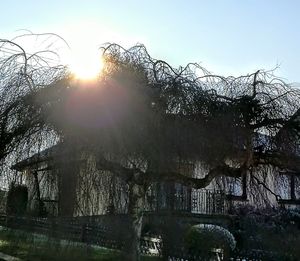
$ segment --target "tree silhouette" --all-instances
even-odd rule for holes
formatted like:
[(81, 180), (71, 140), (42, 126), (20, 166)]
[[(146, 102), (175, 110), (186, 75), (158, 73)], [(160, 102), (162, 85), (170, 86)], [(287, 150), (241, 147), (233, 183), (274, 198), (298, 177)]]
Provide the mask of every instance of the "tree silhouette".
[[(292, 155), (289, 148), (283, 147), (285, 135), (280, 134), (287, 128), (296, 141), (299, 136), (300, 125), (295, 114), (298, 108), (299, 91), (273, 76), (272, 72), (258, 71), (249, 75), (238, 77), (223, 77), (211, 74), (196, 63), (175, 69), (165, 62), (151, 58), (144, 46), (138, 45), (127, 50), (116, 44), (111, 44), (102, 49), (105, 62), (103, 71), (96, 82), (78, 82), (68, 75), (53, 78), (41, 87), (32, 90), (27, 78), (23, 79), (27, 91), (20, 85), (21, 97), (16, 99), (21, 106), (16, 118), (3, 111), (1, 125), (5, 127), (5, 121), (10, 124), (16, 120), (15, 128), (20, 125), (21, 135), (17, 130), (11, 132), (12, 140), (8, 139), (1, 148), (3, 157), (26, 137), (34, 135), (37, 127), (43, 126), (55, 131), (63, 142), (73, 149), (87, 152), (95, 157), (97, 169), (108, 171), (128, 185), (128, 212), (131, 218), (131, 234), (126, 246), (128, 260), (139, 260), (140, 253), (139, 244), (147, 189), (155, 182), (173, 182), (194, 188), (205, 188), (213, 179), (223, 176), (239, 178), (248, 174), (255, 179), (259, 179), (255, 169), (272, 166), (277, 168), (299, 170), (299, 159), (287, 160)], [(187, 175), (179, 166), (186, 164), (202, 164), (207, 171), (204, 175)], [(14, 82), (11, 86), (17, 86)]]
[[(51, 65), (46, 57), (47, 53), (55, 55), (50, 50), (46, 50), (39, 52), (30, 54), (17, 42), (23, 38), (17, 37), (13, 40), (0, 39), (0, 164), (2, 171), (2, 177), (5, 173), (10, 174), (8, 167), (18, 158), (19, 160), (29, 156), (42, 144), (53, 141), (57, 138), (52, 130), (45, 123), (39, 108), (33, 108), (32, 103), (37, 91), (62, 77), (65, 73), (65, 68), (62, 66), (55, 66)], [(37, 35), (25, 35), (22, 37), (37, 37)], [(43, 34), (47, 38), (51, 34)], [(52, 138), (46, 138), (47, 136)], [(8, 177), (8, 179), (14, 181)]]

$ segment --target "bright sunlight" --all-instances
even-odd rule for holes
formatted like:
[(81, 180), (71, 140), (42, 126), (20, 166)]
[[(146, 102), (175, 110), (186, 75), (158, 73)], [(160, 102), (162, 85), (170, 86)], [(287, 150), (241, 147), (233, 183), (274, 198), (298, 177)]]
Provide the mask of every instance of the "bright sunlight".
[(103, 67), (103, 60), (99, 52), (93, 52), (85, 50), (84, 52), (76, 52), (76, 54), (73, 54), (69, 65), (71, 73), (73, 73), (76, 78), (82, 80), (92, 80), (97, 78), (101, 72), (101, 71)]
[(64, 39), (69, 43), (71, 43), (70, 48), (63, 53), (60, 57), (64, 64), (68, 64), (71, 71), (76, 79), (81, 80), (93, 80), (97, 78), (103, 67), (104, 60), (100, 57), (102, 52), (99, 48), (107, 43), (106, 41), (113, 42), (121, 42), (126, 44), (127, 46), (131, 46), (140, 40), (140, 38), (132, 39), (125, 35), (121, 34), (116, 34), (111, 26), (107, 25), (88, 19), (87, 20), (74, 23), (74, 22), (64, 25), (63, 30)]

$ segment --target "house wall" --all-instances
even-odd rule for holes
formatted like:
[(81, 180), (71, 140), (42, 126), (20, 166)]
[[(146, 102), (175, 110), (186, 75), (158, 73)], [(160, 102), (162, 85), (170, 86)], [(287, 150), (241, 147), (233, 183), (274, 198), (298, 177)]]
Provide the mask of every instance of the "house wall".
[[(87, 216), (99, 215), (111, 212), (122, 213), (126, 213), (128, 204), (128, 187), (120, 179), (108, 172), (96, 169), (96, 159), (91, 155), (82, 157), (79, 164), (65, 164), (70, 167), (62, 167), (58, 170), (46, 171), (38, 171), (38, 176), (41, 198), (49, 202), (44, 204), (51, 215)], [(257, 179), (254, 179), (252, 174), (248, 173), (246, 180), (247, 187), (246, 192), (247, 197), (243, 198), (243, 183), (241, 178), (237, 179), (226, 177), (219, 177), (212, 181), (205, 189), (214, 192), (221, 190), (228, 195), (235, 195), (228, 202), (228, 209), (232, 207), (247, 205), (257, 208), (274, 207), (279, 207), (275, 194), (279, 194), (287, 190), (286, 184), (282, 183), (278, 183), (278, 170), (267, 166), (260, 169), (258, 168), (254, 170), (254, 174)], [(155, 208), (166, 209), (170, 208), (178, 210), (185, 210), (190, 209), (191, 212), (207, 211), (205, 204), (211, 204), (211, 199), (207, 197), (220, 197), (219, 191), (215, 196), (211, 193), (203, 194), (203, 190), (190, 189), (175, 183), (175, 184), (158, 183), (151, 186), (147, 194), (146, 210), (152, 210)], [(201, 178), (207, 174), (208, 170), (204, 165), (200, 163), (194, 164), (183, 162), (174, 165), (177, 171), (186, 175)], [(23, 174), (26, 177), (25, 182), (29, 189), (29, 209), (32, 211), (37, 208), (37, 197), (33, 173), (33, 169), (26, 169)], [(45, 168), (48, 164), (41, 164), (38, 168)]]
[(107, 171), (98, 170), (96, 167), (96, 161), (94, 157), (90, 154), (85, 160), (83, 164), (81, 165), (78, 177), (77, 176), (76, 195), (76, 207), (74, 213), (75, 216), (82, 216), (99, 215), (104, 214), (110, 212), (117, 212), (122, 213), (126, 212), (128, 199), (127, 198), (127, 189), (125, 184), (119, 179)]
[(106, 171), (101, 171), (96, 169), (95, 160), (91, 155), (83, 160), (62, 165), (55, 169), (40, 171), (35, 170), (45, 169), (49, 166), (46, 162), (24, 169), (20, 174), (24, 183), (28, 188), (28, 211), (31, 213), (37, 213), (39, 206), (37, 188), (34, 174), (36, 171), (39, 185), (40, 196), (48, 215), (75, 216), (82, 216), (99, 215), (114, 211), (123, 213), (126, 212), (128, 199), (127, 198), (127, 189), (126, 185), (113, 175)]
[[(57, 173), (53, 173), (52, 171), (43, 171), (36, 171), (39, 185), (40, 194), (40, 198), (44, 203), (47, 212), (51, 215), (57, 215), (58, 211), (57, 206), (57, 202), (59, 197), (58, 182), (58, 178)], [(35, 213), (38, 209), (38, 196), (35, 178), (34, 175), (35, 169), (26, 168), (22, 173), (24, 183), (28, 189), (28, 211), (31, 213)], [(46, 166), (46, 164), (40, 164), (36, 169), (44, 169)]]
[[(266, 165), (265, 166), (254, 168), (252, 172), (248, 172), (245, 180), (246, 184), (246, 190), (243, 189), (243, 178), (234, 178), (222, 176), (216, 178), (204, 189), (213, 190), (222, 190), (228, 197), (228, 208), (240, 206), (251, 206), (255, 208), (278, 208), (283, 206), (278, 201), (278, 196), (284, 196), (290, 199), (289, 189), (290, 191), (290, 185), (289, 181), (283, 182), (280, 172), (277, 168)], [(203, 178), (208, 173), (208, 169), (199, 161), (195, 166), (191, 176), (198, 178)], [(298, 190), (295, 187), (295, 194), (300, 196), (300, 178), (297, 178)], [(192, 194), (198, 191), (192, 188)], [(298, 207), (294, 204), (293, 208)], [(234, 166), (233, 162), (231, 165)], [(288, 207), (287, 203), (286, 207)]]

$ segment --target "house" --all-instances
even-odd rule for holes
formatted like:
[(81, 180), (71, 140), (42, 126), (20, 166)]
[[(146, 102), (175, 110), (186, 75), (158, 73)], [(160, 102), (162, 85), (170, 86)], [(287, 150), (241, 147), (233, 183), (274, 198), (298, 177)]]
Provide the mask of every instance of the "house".
[[(70, 153), (62, 142), (14, 165), (13, 169), (19, 171), (22, 182), (28, 186), (29, 192), (29, 203), (28, 210), (34, 212), (38, 211), (51, 216), (90, 216), (108, 213), (126, 213), (128, 205), (128, 186), (118, 178), (106, 171), (96, 169), (96, 161), (93, 156), (83, 151)], [(249, 174), (241, 178), (219, 177), (204, 189), (193, 189), (174, 183), (155, 183), (148, 190), (147, 194), (146, 207), (147, 211), (170, 210), (207, 214), (220, 213), (226, 213), (236, 206), (250, 205), (263, 208), (268, 207), (276, 208), (280, 207), (295, 208), (299, 207), (300, 193), (300, 178), (298, 173), (287, 172), (283, 173), (271, 166), (256, 170), (255, 175)], [(196, 177), (201, 177), (206, 171), (201, 163), (193, 164), (185, 162), (176, 165), (176, 169), (183, 173)], [(263, 139), (261, 134), (259, 139)]]
[(300, 153), (300, 131), (299, 127), (300, 117), (300, 108), (296, 112), (279, 132), (276, 137), (280, 145), (278, 149), (286, 155), (286, 162), (291, 166), (285, 170), (279, 173), (279, 181), (282, 185), (278, 187), (278, 192), (281, 197), (278, 201), (285, 206), (300, 205), (300, 173), (299, 169), (300, 165), (299, 157)]
[(14, 165), (13, 169), (20, 171), (20, 180), (28, 186), (29, 202), (28, 210), (35, 212), (41, 204), (46, 213), (51, 216), (85, 216), (102, 214), (107, 212), (111, 205), (118, 205), (117, 209), (121, 212), (123, 207), (119, 204), (126, 204), (126, 201), (122, 199), (122, 192), (125, 187), (108, 172), (96, 170), (95, 163), (91, 155), (87, 157), (83, 152), (80, 156), (71, 157), (67, 154), (62, 144), (58, 144)]

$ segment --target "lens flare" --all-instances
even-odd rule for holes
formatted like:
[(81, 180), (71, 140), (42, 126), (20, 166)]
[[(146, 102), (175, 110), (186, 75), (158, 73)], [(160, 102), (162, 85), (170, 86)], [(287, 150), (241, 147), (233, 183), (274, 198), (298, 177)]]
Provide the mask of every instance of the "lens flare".
[(79, 52), (72, 56), (69, 66), (70, 72), (74, 75), (76, 79), (85, 80), (92, 80), (97, 78), (101, 73), (101, 71), (103, 67), (103, 60), (100, 54), (99, 53), (95, 53), (84, 51), (86, 52), (79, 53)]

